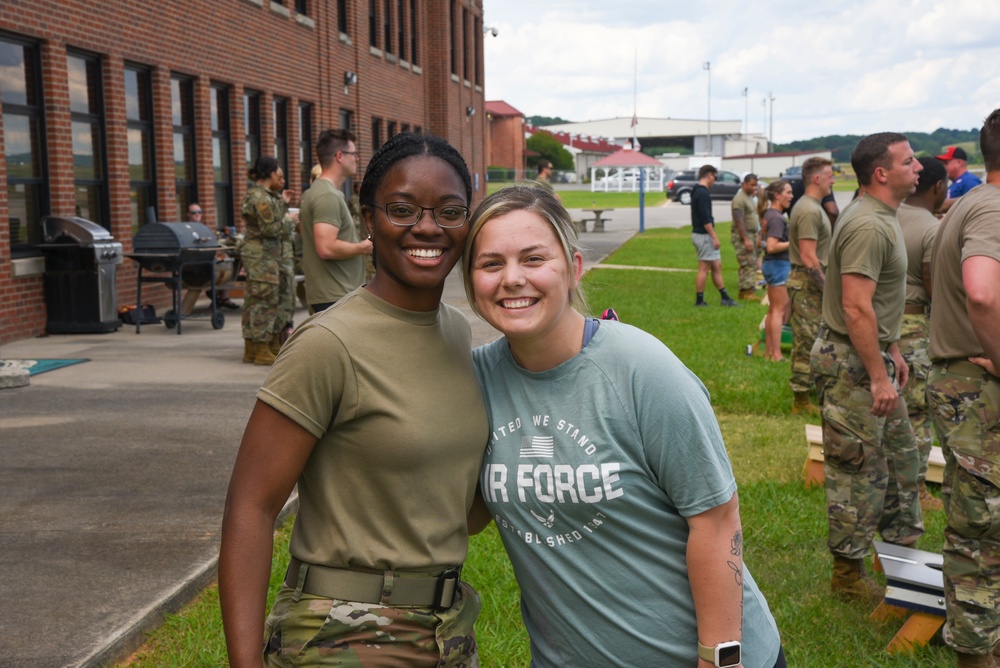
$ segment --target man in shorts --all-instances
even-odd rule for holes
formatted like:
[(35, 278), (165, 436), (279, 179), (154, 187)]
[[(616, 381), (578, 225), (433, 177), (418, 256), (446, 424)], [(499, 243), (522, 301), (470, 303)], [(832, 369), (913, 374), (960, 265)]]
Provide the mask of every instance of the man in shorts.
[(721, 294), (721, 306), (738, 306), (726, 291), (722, 273), (720, 248), (721, 243), (714, 229), (714, 220), (709, 189), (714, 184), (718, 171), (714, 166), (706, 164), (699, 169), (698, 176), (699, 182), (694, 186), (691, 196), (692, 242), (697, 251), (698, 265), (696, 280), (696, 307), (708, 306), (704, 299), (704, 289), (710, 272), (714, 284)]

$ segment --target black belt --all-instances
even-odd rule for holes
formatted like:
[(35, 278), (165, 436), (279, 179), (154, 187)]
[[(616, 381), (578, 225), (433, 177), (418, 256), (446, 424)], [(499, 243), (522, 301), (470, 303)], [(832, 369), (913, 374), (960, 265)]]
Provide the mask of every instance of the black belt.
[(305, 563), (293, 557), (286, 572), (285, 585), (297, 589), (301, 570), (306, 569), (301, 591), (305, 593), (326, 598), (373, 604), (381, 604), (394, 607), (432, 607), (439, 610), (450, 608), (454, 602), (459, 589), (461, 566), (434, 573), (423, 573), (392, 571), (378, 571), (372, 572), (335, 568)]

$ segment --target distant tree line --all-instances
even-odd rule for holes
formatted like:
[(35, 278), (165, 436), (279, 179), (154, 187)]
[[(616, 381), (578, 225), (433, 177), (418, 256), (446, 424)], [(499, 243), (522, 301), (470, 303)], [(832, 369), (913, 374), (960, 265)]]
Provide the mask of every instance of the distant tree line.
[(541, 127), (549, 125), (564, 124), (572, 122), (558, 117), (551, 117), (536, 115), (526, 117), (527, 123), (535, 127)]
[[(915, 152), (919, 156), (931, 156), (941, 154), (947, 146), (960, 145), (969, 153), (969, 161), (973, 163), (982, 162), (979, 146), (979, 129), (964, 130), (940, 128), (931, 133), (915, 132), (904, 132)], [(837, 162), (849, 162), (851, 152), (861, 137), (860, 135), (831, 135), (775, 145), (774, 152), (793, 151), (831, 150), (833, 160)]]

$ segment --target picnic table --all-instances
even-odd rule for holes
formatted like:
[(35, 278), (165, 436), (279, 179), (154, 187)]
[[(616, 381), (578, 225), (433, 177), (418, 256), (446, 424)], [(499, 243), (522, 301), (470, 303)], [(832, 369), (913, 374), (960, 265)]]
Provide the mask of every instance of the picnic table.
[(590, 209), (583, 209), (583, 211), (592, 213), (594, 217), (592, 218), (586, 218), (581, 221), (581, 232), (585, 232), (587, 222), (593, 221), (593, 232), (604, 232), (604, 223), (610, 219), (601, 216), (606, 212), (615, 211), (611, 208), (592, 208)]

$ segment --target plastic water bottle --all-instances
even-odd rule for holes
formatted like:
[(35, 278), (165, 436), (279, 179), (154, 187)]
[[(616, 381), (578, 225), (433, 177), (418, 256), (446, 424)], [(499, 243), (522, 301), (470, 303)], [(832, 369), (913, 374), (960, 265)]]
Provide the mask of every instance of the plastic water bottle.
[(747, 344), (746, 349), (746, 356), (748, 357), (752, 357), (753, 355), (753, 348), (752, 344)]

